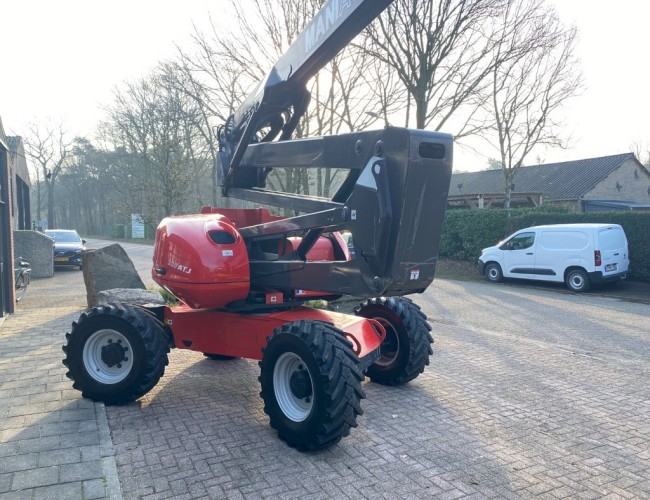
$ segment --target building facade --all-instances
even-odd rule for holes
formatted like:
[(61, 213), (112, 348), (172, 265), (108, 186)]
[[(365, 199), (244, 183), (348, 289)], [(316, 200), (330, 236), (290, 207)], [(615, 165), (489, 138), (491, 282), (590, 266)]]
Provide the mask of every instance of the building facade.
[[(650, 171), (631, 153), (551, 164), (522, 167), (515, 174), (512, 187), (511, 207), (529, 207), (550, 204), (567, 206), (579, 212), (590, 211), (619, 210), (650, 209)], [(453, 174), (448, 198), (450, 208), (488, 208), (503, 207), (505, 196), (504, 176), (502, 170), (488, 170), (479, 172)]]

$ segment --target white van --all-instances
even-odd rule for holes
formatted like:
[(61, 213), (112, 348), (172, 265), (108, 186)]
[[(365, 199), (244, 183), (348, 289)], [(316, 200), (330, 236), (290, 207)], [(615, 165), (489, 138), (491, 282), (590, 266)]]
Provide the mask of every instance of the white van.
[(596, 284), (624, 279), (629, 269), (629, 258), (627, 238), (621, 226), (616, 224), (568, 224), (536, 226), (517, 231), (495, 246), (483, 249), (479, 261), (479, 272), (485, 275), (488, 281), (499, 282), (504, 278), (518, 278), (547, 281), (564, 282), (569, 289), (576, 292), (582, 292), (588, 290), (592, 284)]

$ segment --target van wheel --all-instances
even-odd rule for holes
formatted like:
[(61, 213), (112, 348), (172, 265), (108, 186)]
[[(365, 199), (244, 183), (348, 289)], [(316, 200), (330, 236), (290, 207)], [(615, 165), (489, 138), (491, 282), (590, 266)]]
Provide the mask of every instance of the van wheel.
[(486, 278), (489, 282), (496, 283), (500, 283), (503, 279), (503, 275), (502, 270), (499, 264), (492, 262), (486, 266), (485, 270), (485, 274)]
[(590, 289), (590, 284), (589, 279), (586, 272), (581, 269), (575, 268), (568, 271), (566, 275), (565, 282), (567, 287), (571, 290), (575, 292), (584, 292)]

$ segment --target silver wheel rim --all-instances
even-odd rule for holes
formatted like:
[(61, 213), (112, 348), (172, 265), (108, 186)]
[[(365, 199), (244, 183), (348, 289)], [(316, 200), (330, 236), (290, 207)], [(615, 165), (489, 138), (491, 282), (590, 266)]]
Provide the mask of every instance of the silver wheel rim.
[[(313, 407), (313, 381), (304, 361), (296, 354), (292, 352), (286, 352), (279, 357), (275, 364), (273, 372), (273, 386), (276, 399), (281, 410), (286, 417), (295, 422), (303, 422), (310, 414)], [(303, 372), (309, 377), (309, 382), (311, 386), (310, 396), (302, 398), (295, 395), (291, 387), (291, 378), (295, 374)]]
[(572, 288), (573, 288), (577, 290), (582, 289), (584, 286), (584, 280), (583, 276), (578, 273), (574, 273), (570, 275), (570, 281)]
[[(105, 329), (97, 331), (90, 336), (86, 342), (83, 349), (83, 363), (89, 375), (95, 380), (100, 383), (107, 384), (115, 384), (124, 380), (129, 374), (133, 367), (133, 356), (132, 347), (127, 338), (119, 332), (111, 329)], [(121, 347), (123, 351), (123, 359), (118, 362), (111, 365), (107, 364), (102, 356), (103, 350), (112, 345), (117, 345)]]
[[(386, 332), (386, 338), (380, 347), (380, 356), (375, 360), (374, 364), (378, 366), (385, 367), (390, 366), (397, 358), (399, 353), (400, 347), (399, 337), (396, 330), (390, 322), (382, 318), (372, 318), (381, 323)], [(387, 351), (387, 347), (394, 343), (394, 351)], [(386, 341), (389, 340), (390, 335), (390, 343)]]
[(497, 268), (493, 266), (492, 266), (488, 268), (488, 277), (492, 280), (497, 280), (499, 276), (499, 272)]

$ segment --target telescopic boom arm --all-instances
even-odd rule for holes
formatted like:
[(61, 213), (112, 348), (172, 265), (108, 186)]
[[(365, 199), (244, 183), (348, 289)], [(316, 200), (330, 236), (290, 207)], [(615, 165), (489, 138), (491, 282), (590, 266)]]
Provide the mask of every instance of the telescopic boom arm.
[[(312, 20), (273, 67), (265, 78), (219, 130), (219, 171), (225, 196), (232, 185), (233, 177), (241, 162), (247, 147), (253, 142), (269, 142), (279, 137), (280, 141), (289, 139), (307, 108), (310, 98), (306, 85), (308, 81), (346, 46), (351, 40), (371, 23), (393, 0), (328, 0)], [(256, 137), (262, 129), (269, 129), (264, 137)], [(263, 179), (254, 179), (252, 185), (263, 185)]]

